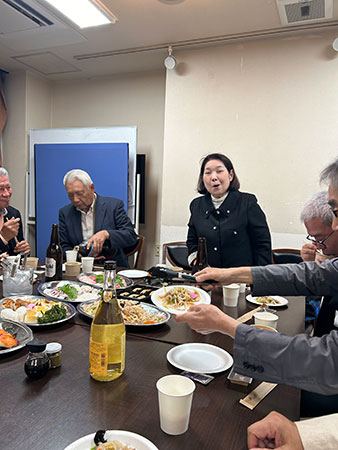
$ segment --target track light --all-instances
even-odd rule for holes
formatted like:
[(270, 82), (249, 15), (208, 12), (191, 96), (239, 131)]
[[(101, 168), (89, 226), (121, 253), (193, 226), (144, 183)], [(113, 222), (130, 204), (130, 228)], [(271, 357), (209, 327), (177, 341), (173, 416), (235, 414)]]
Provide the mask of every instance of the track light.
[(165, 58), (164, 63), (165, 67), (170, 70), (174, 69), (176, 65), (176, 60), (172, 55), (172, 46), (169, 46), (168, 49), (168, 56)]

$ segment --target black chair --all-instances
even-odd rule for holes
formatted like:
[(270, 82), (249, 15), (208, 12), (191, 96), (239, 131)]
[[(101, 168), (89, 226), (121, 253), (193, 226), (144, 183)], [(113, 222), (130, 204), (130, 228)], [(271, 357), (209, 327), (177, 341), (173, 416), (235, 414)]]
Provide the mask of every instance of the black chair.
[(136, 254), (136, 258), (134, 263), (133, 266), (134, 270), (139, 268), (140, 259), (143, 247), (144, 241), (145, 238), (141, 235), (137, 233), (137, 242), (134, 246), (128, 247), (123, 249), (124, 254), (128, 257), (133, 255)]
[(302, 262), (302, 259), (300, 255), (300, 250), (296, 249), (282, 248), (278, 249), (273, 249), (272, 252), (272, 260), (274, 264), (283, 264), (294, 263), (298, 263)]
[(167, 259), (171, 265), (183, 268), (186, 272), (192, 270), (187, 261), (188, 255), (188, 249), (184, 241), (180, 241), (177, 242), (164, 243), (162, 247), (162, 264), (166, 264)]

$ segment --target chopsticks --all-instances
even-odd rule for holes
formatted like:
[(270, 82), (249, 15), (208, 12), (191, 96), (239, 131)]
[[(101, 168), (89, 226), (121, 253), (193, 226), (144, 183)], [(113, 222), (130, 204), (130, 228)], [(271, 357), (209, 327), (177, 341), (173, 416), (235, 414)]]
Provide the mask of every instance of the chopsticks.
[(255, 313), (264, 307), (264, 305), (260, 305), (260, 306), (246, 313), (238, 318), (236, 320), (242, 323), (243, 323), (251, 319)]
[(278, 385), (274, 383), (262, 382), (252, 391), (245, 397), (244, 398), (239, 400), (239, 403), (245, 406), (251, 410), (253, 410), (271, 391)]

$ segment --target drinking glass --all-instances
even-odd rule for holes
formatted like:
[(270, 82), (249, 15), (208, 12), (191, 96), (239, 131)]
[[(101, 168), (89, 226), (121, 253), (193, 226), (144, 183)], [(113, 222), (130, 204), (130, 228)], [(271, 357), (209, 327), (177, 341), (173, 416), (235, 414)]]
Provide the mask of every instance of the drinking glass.
[(4, 297), (20, 295), (32, 295), (33, 289), (33, 282), (34, 268), (31, 266), (18, 266), (12, 277), (12, 268), (3, 267), (3, 295)]

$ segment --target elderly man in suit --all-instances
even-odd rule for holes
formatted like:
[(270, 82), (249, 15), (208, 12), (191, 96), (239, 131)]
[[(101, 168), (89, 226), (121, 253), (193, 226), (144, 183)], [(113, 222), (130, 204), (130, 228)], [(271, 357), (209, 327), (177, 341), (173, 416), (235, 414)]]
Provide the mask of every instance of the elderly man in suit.
[(104, 244), (108, 245), (111, 249), (115, 250), (114, 260), (116, 260), (118, 266), (128, 267), (127, 257), (123, 253), (122, 248), (129, 247), (135, 245), (138, 240), (131, 222), (127, 215), (122, 201), (118, 199), (110, 197), (103, 197), (95, 193), (95, 187), (88, 173), (79, 169), (75, 169), (66, 173), (63, 182), (71, 204), (67, 205), (60, 209), (59, 214), (59, 223), (60, 241), (63, 251), (69, 250), (80, 244), (84, 241), (87, 241), (87, 248), (92, 248), (92, 255), (95, 257), (100, 257)]
[(0, 170), (0, 208), (1, 212), (0, 217), (0, 254), (5, 252), (10, 255), (14, 255), (20, 253), (30, 253), (30, 247), (28, 242), (23, 237), (23, 229), (20, 211), (9, 205), (12, 194), (12, 188), (9, 180), (9, 176), (7, 170), (1, 167)]

